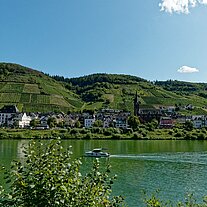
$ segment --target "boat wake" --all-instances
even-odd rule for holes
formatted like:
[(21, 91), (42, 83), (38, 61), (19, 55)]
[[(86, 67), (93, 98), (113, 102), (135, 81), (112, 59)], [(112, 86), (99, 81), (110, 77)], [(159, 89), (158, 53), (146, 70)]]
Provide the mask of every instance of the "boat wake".
[(207, 165), (207, 152), (177, 152), (173, 153), (153, 153), (147, 154), (149, 153), (143, 154), (123, 154), (111, 155), (110, 158), (121, 159), (125, 159), (144, 160), (149, 161), (164, 162), (168, 162), (185, 163), (194, 164)]

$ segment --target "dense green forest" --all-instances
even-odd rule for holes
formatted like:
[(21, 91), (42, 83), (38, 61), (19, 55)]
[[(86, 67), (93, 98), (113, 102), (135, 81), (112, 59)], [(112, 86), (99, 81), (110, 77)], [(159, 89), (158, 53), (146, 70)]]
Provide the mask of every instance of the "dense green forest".
[(169, 80), (165, 81), (155, 81), (155, 85), (163, 87), (166, 90), (174, 92), (178, 94), (182, 94), (187, 95), (195, 94), (202, 97), (207, 98), (207, 83), (195, 83), (182, 81), (172, 80)]
[(205, 109), (207, 98), (205, 89), (207, 88), (207, 84), (185, 82), (179, 81), (158, 81), (152, 82), (135, 76), (115, 74), (106, 74), (101, 73), (99, 74), (94, 74), (77, 78), (71, 78), (71, 79), (58, 76), (53, 76), (54, 79), (58, 81), (64, 82), (66, 88), (79, 95), (81, 99), (85, 102), (85, 107), (98, 109), (99, 108), (115, 108), (132, 111), (133, 109), (133, 99), (137, 90), (139, 96), (139, 100), (142, 108), (158, 108), (161, 106), (172, 106), (176, 105), (183, 106), (190, 104), (196, 107), (190, 113), (197, 114), (207, 114)]

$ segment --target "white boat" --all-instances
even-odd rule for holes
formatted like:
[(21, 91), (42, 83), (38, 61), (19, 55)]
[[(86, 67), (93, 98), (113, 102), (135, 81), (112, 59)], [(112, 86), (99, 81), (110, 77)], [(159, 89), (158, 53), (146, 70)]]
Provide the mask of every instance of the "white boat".
[(111, 155), (107, 152), (104, 152), (102, 148), (96, 148), (90, 151), (85, 152), (85, 156), (88, 157), (108, 157)]

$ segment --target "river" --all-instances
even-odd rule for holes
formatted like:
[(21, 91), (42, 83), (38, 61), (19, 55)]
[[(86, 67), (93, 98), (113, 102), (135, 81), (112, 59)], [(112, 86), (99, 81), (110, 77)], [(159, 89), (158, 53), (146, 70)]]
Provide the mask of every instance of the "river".
[[(112, 167), (112, 174), (117, 174), (118, 177), (113, 186), (113, 193), (116, 195), (123, 195), (129, 207), (140, 207), (145, 206), (143, 203), (143, 195), (142, 190), (146, 190), (149, 194), (154, 192), (158, 189), (160, 189), (159, 197), (163, 199), (176, 201), (183, 200), (187, 193), (193, 193), (198, 200), (202, 200), (203, 196), (207, 195), (206, 189), (207, 183), (207, 141), (196, 141), (156, 140), (157, 141), (148, 140), (139, 141), (129, 140), (63, 140), (63, 145), (65, 148), (71, 145), (74, 158), (81, 157), (84, 153), (84, 151), (99, 147), (107, 148), (111, 155), (109, 159), (101, 158), (100, 160), (103, 165), (109, 161)], [(1, 163), (7, 167), (9, 167), (9, 163), (14, 159), (19, 159), (23, 156), (22, 149), (23, 145), (27, 144), (28, 140), (0, 140), (0, 157)], [(83, 165), (82, 165), (85, 170), (89, 168), (94, 158), (82, 158)], [(0, 181), (2, 181), (2, 177), (0, 177)]]

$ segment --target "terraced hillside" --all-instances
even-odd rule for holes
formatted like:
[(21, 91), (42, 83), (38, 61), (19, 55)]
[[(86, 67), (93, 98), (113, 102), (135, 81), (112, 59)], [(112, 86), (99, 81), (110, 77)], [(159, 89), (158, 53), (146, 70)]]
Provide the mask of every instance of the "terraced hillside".
[(206, 108), (207, 104), (207, 83), (199, 84), (174, 81), (170, 81), (160, 82), (162, 81), (151, 82), (135, 76), (111, 74), (94, 74), (77, 78), (71, 78), (71, 79), (58, 76), (51, 77), (41, 72), (20, 65), (8, 63), (0, 63), (0, 107), (7, 104), (15, 104), (20, 111), (33, 112), (63, 111), (67, 112), (69, 110), (97, 109), (106, 108), (121, 109), (133, 112), (133, 102), (134, 96), (137, 90), (139, 96), (141, 108), (158, 108), (161, 106), (172, 106), (176, 105), (183, 106), (191, 104), (196, 108), (189, 113), (200, 114), (207, 114)]
[[(133, 99), (136, 92), (137, 91), (140, 98), (141, 108), (157, 108), (161, 106), (174, 106), (176, 105), (183, 106), (191, 104), (195, 107), (194, 111), (190, 113), (201, 114), (207, 114), (206, 109), (203, 108), (207, 105), (207, 99), (203, 96), (199, 96), (199, 94), (190, 92), (188, 93), (177, 93), (176, 91), (172, 91), (164, 89), (161, 85), (156, 84), (134, 76), (125, 75), (107, 74), (94, 74), (77, 78), (65, 79), (61, 77), (56, 76), (55, 78), (62, 81), (66, 82), (70, 87), (69, 87), (73, 92), (78, 94), (82, 99), (82, 100), (86, 102), (85, 107), (89, 109), (110, 108), (123, 109), (128, 111), (133, 111)], [(206, 92), (201, 90), (200, 90), (200, 92)]]
[(8, 63), (0, 63), (0, 107), (7, 104), (15, 104), (20, 111), (33, 112), (37, 112), (55, 111), (66, 111), (75, 109), (80, 108), (83, 104), (80, 100), (78, 96), (65, 88), (61, 83), (56, 81), (48, 76), (40, 72), (20, 65)]

